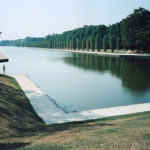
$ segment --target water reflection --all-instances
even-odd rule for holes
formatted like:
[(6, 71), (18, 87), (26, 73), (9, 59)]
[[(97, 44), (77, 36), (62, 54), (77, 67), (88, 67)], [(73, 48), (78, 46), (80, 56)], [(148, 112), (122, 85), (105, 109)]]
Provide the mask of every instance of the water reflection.
[(145, 92), (146, 90), (150, 90), (150, 70), (149, 68), (150, 64), (150, 60), (148, 59), (136, 59), (126, 58), (112, 57), (98, 56), (94, 55), (84, 54), (73, 53), (72, 56), (73, 57), (63, 57), (63, 61), (67, 64), (82, 68), (82, 69), (90, 71), (97, 71), (101, 73), (108, 71), (113, 75), (114, 75), (122, 80), (122, 86), (133, 92)]

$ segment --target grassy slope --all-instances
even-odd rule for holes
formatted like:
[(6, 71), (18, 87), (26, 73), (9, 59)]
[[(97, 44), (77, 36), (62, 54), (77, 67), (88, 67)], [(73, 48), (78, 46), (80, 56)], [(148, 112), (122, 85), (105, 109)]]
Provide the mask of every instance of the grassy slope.
[[(9, 149), (18, 148), (24, 150), (29, 150), (33, 149), (40, 150), (42, 149), (47, 150), (70, 150), (74, 149), (79, 150), (96, 150), (103, 149), (107, 150), (109, 149), (116, 150), (114, 149), (121, 150), (127, 149), (138, 150), (140, 149), (147, 150), (150, 148), (150, 112), (141, 113), (135, 114), (116, 117), (112, 117), (108, 118), (91, 121), (78, 122), (74, 123), (58, 124), (46, 126), (42, 122), (36, 115), (28, 101), (16, 83), (14, 79), (2, 76), (0, 76), (0, 139), (0, 149)], [(26, 148), (23, 147), (26, 146)]]
[(0, 75), (0, 139), (4, 138), (11, 136), (16, 136), (21, 134), (19, 133), (25, 133), (29, 131), (29, 129), (33, 130), (37, 130), (36, 129), (40, 127), (38, 126), (43, 124), (43, 122), (36, 114), (32, 108), (28, 100), (22, 91), (20, 87), (17, 83), (16, 80), (7, 76)]

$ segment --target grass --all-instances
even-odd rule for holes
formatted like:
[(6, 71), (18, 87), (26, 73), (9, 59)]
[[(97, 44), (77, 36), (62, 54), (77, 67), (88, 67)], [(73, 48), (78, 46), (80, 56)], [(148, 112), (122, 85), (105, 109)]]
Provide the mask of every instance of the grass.
[(9, 77), (0, 75), (0, 80), (0, 142), (0, 149), (9, 150), (13, 149), (24, 150), (150, 150), (150, 112), (148, 112), (119, 116), (87, 121), (68, 123), (49, 125), (45, 125), (42, 120), (38, 117), (32, 108), (28, 100), (23, 93), (18, 85), (15, 80)]
[[(24, 148), (19, 148), (19, 150), (33, 150), (31, 149), (40, 150), (75, 150), (100, 150), (98, 149), (106, 150), (110, 149), (111, 150), (129, 150), (133, 149), (138, 150), (139, 149), (149, 150), (150, 144), (150, 112), (144, 112), (146, 113), (141, 113), (129, 115), (115, 117), (111, 117), (106, 119), (100, 119), (91, 121), (72, 123), (68, 123), (57, 125), (51, 125), (47, 126), (47, 129), (39, 134), (37, 134), (34, 136), (28, 137), (28, 140), (24, 138), (20, 139), (19, 139), (19, 143), (24, 141), (29, 142), (31, 144)], [(17, 142), (18, 138), (14, 138), (12, 142)]]
[(30, 131), (29, 129), (33, 130), (39, 128), (42, 124), (44, 125), (43, 121), (39, 118), (33, 109), (27, 98), (14, 78), (8, 77), (9, 76), (0, 75), (0, 139), (2, 139), (11, 136), (16, 136), (21, 133), (25, 133)]

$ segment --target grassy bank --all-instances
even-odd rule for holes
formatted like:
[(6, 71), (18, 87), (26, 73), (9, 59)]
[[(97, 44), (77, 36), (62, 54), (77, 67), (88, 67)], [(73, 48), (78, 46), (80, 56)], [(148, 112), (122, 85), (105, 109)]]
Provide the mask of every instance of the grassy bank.
[(0, 75), (0, 139), (2, 139), (11, 136), (15, 136), (19, 135), (23, 133), (23, 134), (31, 130), (36, 130), (40, 125), (44, 124), (42, 120), (38, 117), (32, 107), (27, 98), (16, 81), (16, 80), (10, 77), (2, 75)]
[(138, 150), (142, 149), (144, 150), (148, 150), (150, 146), (150, 112), (141, 113), (129, 115), (113, 117), (102, 119), (72, 123), (59, 124), (51, 125), (46, 126), (38, 116), (36, 115), (29, 102), (14, 79), (6, 76), (1, 75), (0, 78), (0, 142), (0, 148), (5, 150), (10, 149), (35, 150), (70, 150), (74, 149), (79, 150), (109, 150), (107, 149), (116, 150)]

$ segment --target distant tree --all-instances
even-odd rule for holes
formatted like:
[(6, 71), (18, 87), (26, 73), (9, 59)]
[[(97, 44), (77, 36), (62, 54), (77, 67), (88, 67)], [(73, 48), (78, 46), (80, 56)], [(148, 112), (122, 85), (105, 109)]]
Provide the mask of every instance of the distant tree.
[(120, 37), (117, 37), (116, 44), (117, 49), (120, 50), (122, 48), (122, 44), (121, 39)]
[(90, 46), (92, 50), (93, 52), (95, 47), (93, 46), (95, 46), (94, 35), (91, 35), (90, 38)]
[(102, 47), (102, 40), (99, 33), (96, 35), (95, 46), (95, 47), (99, 52)]
[(86, 44), (85, 39), (82, 39), (82, 50), (85, 50), (86, 48)]
[(77, 48), (79, 51), (81, 48), (81, 43), (79, 39), (76, 40)]
[(87, 39), (86, 42), (86, 46), (87, 52), (90, 48), (90, 46), (89, 39)]
[(109, 45), (110, 43), (110, 48), (112, 51), (113, 52), (115, 48), (116, 44), (115, 36), (111, 35), (110, 37), (110, 41)]
[(66, 46), (68, 50), (70, 46), (69, 45), (70, 41), (69, 43), (69, 39), (67, 39)]
[(76, 48), (76, 41), (73, 37), (72, 42), (72, 48), (70, 48), (75, 50)]
[(102, 41), (102, 43), (104, 51), (106, 51), (108, 48), (108, 40), (107, 35), (105, 35)]
[(74, 48), (72, 47), (73, 43), (73, 42), (71, 39), (69, 46), (70, 49)]
[(5, 46), (19, 46), (40, 47), (49, 48), (56, 49), (54, 48), (63, 49), (87, 49), (87, 50), (92, 49), (94, 52), (94, 49), (98, 49), (98, 51), (102, 48), (105, 50), (110, 48), (113, 51), (115, 48), (120, 49), (134, 49), (148, 51), (150, 50), (150, 11), (147, 10), (143, 8), (138, 8), (140, 9), (135, 9), (133, 13), (128, 16), (128, 17), (117, 23), (109, 26), (101, 25), (95, 26), (91, 25), (89, 26), (85, 25), (84, 27), (75, 29), (73, 30), (67, 31), (61, 34), (55, 34), (49, 35), (44, 38), (41, 38), (27, 37), (24, 39), (12, 40), (8, 40), (2, 41), (1, 40), (0, 45)]

